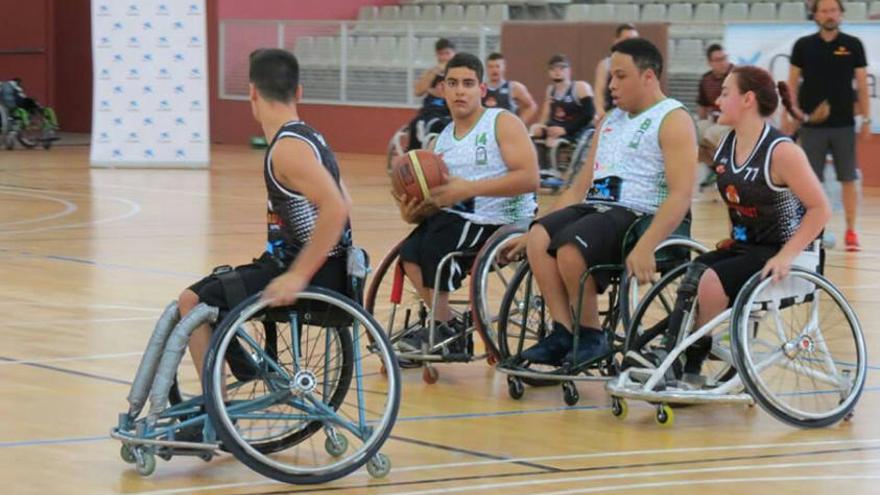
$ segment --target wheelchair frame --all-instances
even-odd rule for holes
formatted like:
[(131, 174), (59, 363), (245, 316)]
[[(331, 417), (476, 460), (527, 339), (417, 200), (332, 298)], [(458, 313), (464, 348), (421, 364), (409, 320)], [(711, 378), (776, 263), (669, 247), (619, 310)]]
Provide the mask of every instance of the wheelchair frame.
[[(111, 437), (122, 441), (121, 456), (125, 462), (134, 464), (142, 476), (151, 475), (156, 466), (155, 456), (168, 460), (175, 455), (197, 456), (208, 462), (225, 449), (255, 471), (283, 482), (308, 484), (325, 482), (342, 477), (366, 464), (371, 477), (384, 477), (391, 469), (390, 459), (379, 451), (395, 422), (400, 400), (400, 374), (389, 343), (378, 323), (354, 301), (342, 295), (325, 289), (310, 287), (299, 294), (297, 304), (273, 311), (286, 311), (291, 323), (295, 376), (289, 376), (285, 369), (240, 326), (247, 321), (267, 321), (267, 303), (260, 301), (260, 294), (252, 295), (231, 311), (215, 330), (205, 362), (201, 395), (166, 406), (191, 333), (202, 324), (216, 322), (220, 310), (201, 303), (179, 321), (177, 302), (170, 303), (158, 321), (142, 359), (128, 397), (129, 410), (119, 414), (117, 426), (111, 430)], [(336, 413), (335, 405), (311, 396), (312, 389), (300, 385), (300, 340), (298, 318), (302, 316), (307, 324), (312, 311), (301, 315), (297, 305), (310, 300), (344, 313), (352, 329), (352, 363), (342, 365), (353, 368), (357, 392), (357, 425)], [(293, 406), (302, 414), (283, 415), (276, 413), (268, 415), (275, 419), (288, 419), (304, 424), (297, 432), (320, 423), (303, 438), (283, 447), (296, 445), (322, 428), (327, 435), (323, 448), (338, 461), (320, 468), (286, 466), (264, 457), (260, 446), (255, 447), (236, 433), (236, 426), (230, 415), (247, 418), (264, 407), (271, 407), (270, 398), (287, 394), (295, 399)], [(388, 401), (380, 421), (369, 425), (364, 416), (364, 388), (360, 354), (365, 351), (380, 357), (388, 382)], [(268, 374), (224, 386), (225, 352), (236, 337), (247, 342), (258, 354), (247, 354), (251, 367), (263, 366)], [(259, 380), (268, 384), (269, 374), (273, 374), (274, 392), (253, 400), (224, 404), (224, 393)], [(350, 456), (343, 457), (349, 443), (336, 429), (347, 430), (365, 443)], [(177, 433), (188, 428), (200, 428), (203, 434), (203, 442), (174, 440)], [(333, 324), (321, 329), (329, 342)], [(149, 394), (150, 406), (146, 416), (140, 416)], [(370, 342), (362, 342), (361, 327)], [(318, 385), (314, 378), (309, 384)]]
[[(551, 372), (538, 371), (523, 367), (517, 361), (522, 351), (525, 328), (521, 331), (517, 352), (505, 357), (496, 366), (497, 371), (507, 375), (508, 391), (511, 398), (520, 399), (524, 393), (524, 382), (538, 386), (561, 382), (564, 400), (570, 407), (578, 403), (580, 397), (574, 382), (583, 381), (609, 381), (618, 373), (618, 365), (613, 358), (622, 348), (621, 336), (617, 335), (617, 328), (622, 325), (625, 330), (628, 326), (632, 303), (638, 300), (638, 284), (631, 284), (625, 265), (620, 264), (590, 265), (580, 278), (578, 300), (582, 302), (587, 280), (596, 273), (611, 272), (618, 275), (616, 281), (612, 278), (609, 297), (609, 308), (604, 314), (600, 310), (600, 317), (604, 316), (602, 326), (611, 348), (610, 353), (582, 363), (565, 363)], [(666, 249), (687, 248), (689, 253), (703, 253), (708, 250), (701, 244), (689, 237), (673, 234), (654, 249), (656, 254)], [(518, 284), (511, 284), (505, 296), (500, 315), (503, 320), (505, 334), (510, 315), (509, 310), (514, 303)], [(630, 243), (634, 245), (637, 239), (629, 239), (630, 232), (638, 231), (641, 221), (649, 225), (653, 216), (646, 216), (636, 220), (627, 233), (624, 242), (624, 259)], [(523, 307), (530, 308), (531, 286), (531, 273), (527, 273), (529, 280), (525, 303), (518, 303)], [(579, 302), (573, 321), (580, 322), (582, 314), (582, 306)], [(574, 332), (573, 348), (577, 350), (579, 342), (578, 332)], [(519, 270), (527, 270), (529, 265), (525, 264)], [(520, 275), (514, 280), (520, 280), (524, 277)]]
[[(486, 300), (486, 284), (491, 272), (500, 268), (494, 261), (499, 251), (508, 240), (525, 232), (527, 228), (525, 221), (501, 227), (487, 240), (476, 254), (457, 251), (449, 253), (439, 262), (433, 286), (433, 298), (429, 309), (425, 301), (421, 300), (416, 325), (410, 325), (410, 314), (405, 315), (403, 334), (394, 334), (398, 305), (404, 289), (403, 284), (407, 283), (399, 257), (400, 243), (386, 255), (375, 272), (368, 289), (365, 306), (368, 312), (375, 315), (379, 287), (388, 273), (394, 278), (391, 294), (392, 307), (388, 322), (382, 322), (393, 344), (418, 328), (418, 321), (424, 322), (428, 332), (428, 342), (417, 352), (396, 352), (398, 358), (423, 364), (423, 380), (429, 384), (435, 383), (440, 376), (433, 363), (468, 362), (485, 359), (493, 366), (498, 360), (497, 345), (490, 336), (491, 328), (494, 318)], [(440, 277), (444, 269), (458, 257), (475, 256), (470, 275), (469, 299), (449, 298), (450, 307), (467, 307), (462, 311), (454, 312), (465, 321), (467, 327), (463, 335), (456, 335), (442, 340), (438, 338), (436, 325), (433, 315), (439, 299)], [(475, 332), (480, 336), (486, 349), (486, 353), (475, 355), (471, 352), (469, 342)], [(446, 353), (447, 346), (458, 339), (463, 339), (466, 348), (464, 353)], [(474, 299), (480, 299), (480, 304), (474, 304)]]
[[(848, 420), (864, 385), (867, 362), (864, 340), (858, 318), (841, 293), (826, 279), (815, 271), (820, 256), (818, 240), (810, 250), (803, 253), (795, 260), (791, 274), (811, 280), (814, 285), (813, 293), (780, 295), (785, 289), (779, 289), (769, 296), (771, 300), (751, 301), (772, 283), (770, 279), (762, 279), (760, 272), (751, 277), (737, 296), (733, 305), (696, 330), (684, 336), (680, 328), (677, 332), (678, 342), (656, 369), (644, 368), (630, 368), (623, 371), (618, 377), (606, 384), (606, 389), (612, 399), (612, 415), (624, 420), (628, 411), (626, 398), (656, 403), (655, 421), (662, 426), (674, 423), (674, 414), (670, 404), (738, 403), (753, 406), (756, 401), (777, 418), (795, 426), (826, 426), (840, 419)], [(849, 399), (837, 413), (829, 415), (816, 415), (797, 421), (768, 407), (765, 395), (749, 376), (756, 369), (764, 369), (774, 364), (770, 360), (755, 365), (746, 361), (741, 340), (748, 337), (747, 326), (768, 316), (755, 314), (783, 308), (782, 299), (796, 303), (813, 301), (817, 283), (821, 284), (825, 290), (830, 290), (846, 316), (856, 337), (856, 349), (861, 358), (854, 386), (855, 393), (840, 400)], [(738, 372), (732, 377), (707, 389), (691, 389), (678, 387), (666, 382), (667, 372), (694, 343), (706, 336), (713, 336), (712, 353)], [(815, 342), (828, 354), (824, 338), (810, 338), (805, 332), (788, 341), (772, 355), (776, 361), (801, 352), (800, 345), (808, 339)], [(718, 343), (722, 334), (712, 334), (726, 322), (731, 333), (729, 350)], [(815, 370), (808, 370), (812, 379), (838, 385), (842, 383), (840, 378), (829, 376)], [(696, 300), (683, 323), (683, 328), (690, 328), (693, 324)], [(632, 321), (627, 331), (628, 337), (637, 331), (639, 321)], [(834, 370), (836, 363), (829, 358), (825, 362)], [(761, 306), (757, 310), (745, 305), (750, 302)], [(650, 303), (650, 293), (640, 304)], [(816, 317), (817, 308), (812, 308), (811, 319)], [(642, 375), (646, 380), (635, 379), (633, 375)], [(665, 277), (672, 278), (678, 273), (671, 272)], [(816, 325), (815, 332), (822, 332)]]

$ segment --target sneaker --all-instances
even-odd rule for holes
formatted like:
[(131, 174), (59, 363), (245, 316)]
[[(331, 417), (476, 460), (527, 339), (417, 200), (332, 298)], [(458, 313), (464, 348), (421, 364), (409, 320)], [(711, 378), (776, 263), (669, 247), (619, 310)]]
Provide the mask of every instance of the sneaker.
[(845, 245), (846, 251), (851, 252), (856, 252), (861, 251), (861, 248), (857, 232), (854, 230), (847, 230), (845, 236)]
[(565, 356), (564, 361), (574, 365), (580, 365), (594, 360), (610, 353), (611, 349), (604, 331), (586, 327), (580, 327), (579, 331), (578, 348), (570, 350)]
[(554, 322), (552, 332), (536, 344), (522, 352), (521, 357), (522, 359), (534, 364), (543, 364), (556, 366), (560, 366), (564, 357), (572, 347), (573, 343), (573, 336), (571, 332), (561, 324)]
[(397, 342), (398, 349), (403, 352), (416, 352), (420, 351), (422, 342), (427, 342), (429, 329), (425, 327), (418, 327), (410, 330), (408, 334)]
[[(434, 344), (436, 345), (457, 335), (459, 336), (445, 345), (446, 352), (453, 353), (465, 353), (467, 346), (467, 342), (460, 335), (464, 333), (465, 327), (464, 323), (454, 319), (449, 322), (435, 322), (435, 327)], [(423, 327), (415, 330), (398, 342), (399, 349), (405, 352), (420, 352), (423, 346), (429, 344), (430, 328)], [(442, 352), (442, 348), (433, 351), (434, 355)]]

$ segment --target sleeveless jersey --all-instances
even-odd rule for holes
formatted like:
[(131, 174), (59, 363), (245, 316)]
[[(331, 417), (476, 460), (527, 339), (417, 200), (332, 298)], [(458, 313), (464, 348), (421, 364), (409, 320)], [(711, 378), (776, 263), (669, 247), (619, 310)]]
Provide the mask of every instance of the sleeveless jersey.
[(497, 88), (487, 87), (487, 91), (486, 95), (483, 99), (483, 105), (488, 108), (500, 108), (505, 109), (515, 114), (517, 110), (516, 102), (512, 96), (512, 90), (510, 86), (510, 81), (503, 81)]
[[(273, 169), (272, 156), (276, 143), (282, 139), (299, 139), (309, 144), (318, 160), (329, 172), (338, 186), (340, 181), (339, 169), (334, 155), (326, 143), (322, 135), (301, 121), (292, 121), (283, 125), (276, 134), (266, 152), (264, 160), (264, 177), (268, 195), (267, 214), (267, 252), (282, 258), (293, 258), (311, 239), (318, 213), (317, 207), (298, 191), (288, 189), (277, 180)], [(347, 247), (351, 245), (351, 230), (349, 222), (340, 240), (327, 256), (338, 257), (344, 255)]]
[(676, 100), (667, 97), (635, 117), (616, 107), (608, 113), (599, 130), (599, 139), (595, 157), (593, 186), (588, 193), (586, 201), (614, 204), (645, 213), (653, 214), (668, 195), (668, 188), (665, 175), (664, 159), (659, 140), (659, 131), (663, 121), (670, 112), (684, 106)]
[(549, 125), (563, 127), (568, 135), (573, 135), (578, 133), (582, 129), (588, 126), (592, 123), (593, 111), (588, 115), (587, 111), (577, 97), (575, 91), (575, 85), (572, 81), (562, 95), (557, 95), (553, 85), (550, 86), (550, 95), (551, 99)]
[(788, 188), (773, 185), (770, 170), (772, 153), (776, 145), (782, 142), (793, 142), (790, 138), (766, 123), (762, 134), (751, 153), (741, 165), (735, 162), (736, 135), (734, 131), (729, 132), (716, 152), (714, 159), (715, 170), (718, 176), (717, 187), (728, 208), (728, 212), (732, 227), (731, 238), (739, 242), (751, 244), (780, 246), (791, 238), (800, 225), (806, 210), (798, 198)]
[[(495, 131), (496, 127), (496, 119), (506, 110), (498, 109), (485, 109), (476, 124), (465, 136), (458, 138), (454, 136), (455, 126), (454, 121), (446, 126), (437, 139), (435, 146), (435, 152), (442, 155), (451, 175), (467, 180), (475, 181), (505, 176), (509, 171), (502, 158)], [(444, 210), (457, 214), (470, 221), (481, 224), (503, 225), (530, 218), (538, 206), (532, 193), (526, 193), (510, 197), (476, 197)]]

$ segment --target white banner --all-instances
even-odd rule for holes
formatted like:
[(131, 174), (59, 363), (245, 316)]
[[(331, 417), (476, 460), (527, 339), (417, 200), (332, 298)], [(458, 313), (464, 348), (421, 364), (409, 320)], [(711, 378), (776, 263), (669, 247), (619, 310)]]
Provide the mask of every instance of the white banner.
[(91, 162), (93, 166), (197, 167), (207, 167), (209, 160), (209, 145), (206, 20), (204, 0), (92, 0), (91, 5), (94, 84)]
[[(735, 65), (755, 65), (768, 69), (776, 80), (788, 81), (789, 59), (793, 47), (798, 38), (815, 33), (818, 27), (813, 23), (792, 24), (766, 23), (747, 23), (743, 24), (727, 24), (725, 29), (724, 46)], [(872, 133), (880, 133), (880, 97), (878, 85), (880, 74), (880, 23), (844, 23), (841, 28), (845, 33), (858, 37), (864, 46), (866, 53), (872, 124), (871, 129)]]

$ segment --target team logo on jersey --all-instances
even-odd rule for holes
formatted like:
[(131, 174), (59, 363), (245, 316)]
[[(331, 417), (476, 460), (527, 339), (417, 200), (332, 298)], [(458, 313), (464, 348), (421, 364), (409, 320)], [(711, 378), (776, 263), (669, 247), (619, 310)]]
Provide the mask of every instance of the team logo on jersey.
[(836, 56), (844, 56), (851, 55), (851, 52), (844, 46), (838, 46), (833, 53)]
[(566, 120), (566, 113), (564, 109), (560, 106), (555, 109), (554, 116), (555, 120), (559, 121), (563, 121)]
[(739, 194), (735, 186), (731, 184), (726, 187), (725, 192), (725, 196), (728, 201), (733, 204), (740, 204), (740, 199)]
[(715, 167), (715, 173), (718, 175), (724, 174), (726, 172), (726, 168), (724, 165), (720, 164)]
[(741, 242), (745, 242), (748, 240), (747, 231), (747, 227), (740, 225), (735, 225), (733, 228), (733, 236), (734, 240)]
[(651, 126), (652, 122), (651, 118), (646, 118), (641, 124), (639, 128), (634, 135), (628, 146), (633, 149), (638, 149), (643, 136)]
[(725, 188), (724, 193), (729, 208), (734, 211), (740, 216), (750, 218), (757, 218), (758, 214), (757, 208), (750, 206), (744, 206), (740, 204), (741, 198), (738, 191), (734, 185), (730, 184)]
[(497, 107), (498, 104), (496, 99), (492, 96), (487, 96), (487, 97), (484, 103), (484, 106), (489, 107)]
[(487, 132), (482, 132), (477, 136), (476, 140), (475, 161), (476, 165), (486, 165), (488, 162), (488, 157), (486, 145), (487, 141)]

